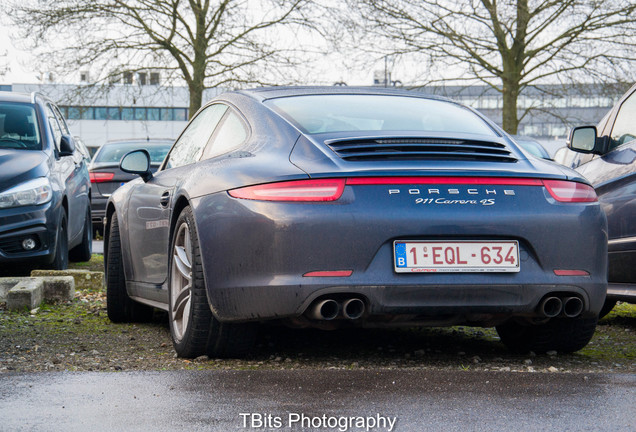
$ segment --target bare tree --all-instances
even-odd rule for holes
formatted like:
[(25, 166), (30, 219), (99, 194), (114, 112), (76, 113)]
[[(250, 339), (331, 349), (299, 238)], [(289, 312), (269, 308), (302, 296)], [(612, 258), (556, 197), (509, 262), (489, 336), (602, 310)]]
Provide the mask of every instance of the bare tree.
[(98, 71), (103, 82), (111, 82), (148, 69), (161, 70), (169, 77), (183, 79), (189, 88), (190, 103), (189, 110), (191, 117), (202, 104), (203, 89), (211, 87), (238, 85), (245, 83), (265, 83), (265, 78), (258, 74), (270, 65), (290, 64), (292, 53), (286, 40), (277, 40), (277, 33), (267, 32), (292, 24), (304, 25), (307, 21), (301, 15), (309, 0), (25, 0), (13, 2), (10, 15), (16, 28), (21, 29), (25, 40), (33, 47), (45, 47), (37, 57), (50, 67), (54, 64), (66, 74), (89, 68)]
[(384, 52), (404, 56), (425, 56), (427, 60), (421, 64), (438, 70), (442, 79), (476, 79), (501, 92), (503, 99), (503, 128), (510, 133), (516, 133), (520, 121), (531, 107), (524, 107), (525, 111), (518, 112), (518, 97), (526, 87), (543, 83), (588, 82), (631, 80), (636, 76), (636, 3), (632, 0), (363, 0), (349, 0), (358, 12), (351, 22), (360, 22), (360, 15), (368, 22), (367, 30), (385, 41), (381, 46)]

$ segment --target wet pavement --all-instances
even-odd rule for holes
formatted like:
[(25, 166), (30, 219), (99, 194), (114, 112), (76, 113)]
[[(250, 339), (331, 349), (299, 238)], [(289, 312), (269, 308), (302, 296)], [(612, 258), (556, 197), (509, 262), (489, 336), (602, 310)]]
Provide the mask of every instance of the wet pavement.
[(194, 431), (280, 430), (311, 431), (492, 431), (518, 430), (525, 431), (636, 431), (636, 375), (538, 373), (464, 372), (389, 370), (279, 370), (275, 371), (200, 371), (113, 373), (44, 373), (0, 375), (0, 430), (84, 431), (88, 430), (171, 431), (180, 429)]

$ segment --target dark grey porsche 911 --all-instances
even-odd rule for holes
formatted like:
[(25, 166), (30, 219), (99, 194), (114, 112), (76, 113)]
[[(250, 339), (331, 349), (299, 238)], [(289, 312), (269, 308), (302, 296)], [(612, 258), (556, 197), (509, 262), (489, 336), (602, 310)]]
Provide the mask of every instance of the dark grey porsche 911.
[(148, 156), (142, 149), (128, 154), (121, 161), (121, 169), (141, 175), (116, 191), (107, 204), (105, 227), (108, 315), (114, 322), (145, 320), (154, 306), (168, 311), (175, 348), (179, 356), (237, 356), (250, 351), (258, 323), (274, 320), (302, 327), (334, 328), (340, 326), (438, 326), (457, 325), (496, 326), (502, 342), (514, 351), (575, 351), (585, 346), (592, 336), (607, 290), (607, 225), (593, 189), (577, 172), (540, 159), (529, 159), (499, 127), (472, 110), (450, 101), (399, 90), (336, 88), (272, 88), (227, 93), (211, 101), (194, 116), (156, 173), (150, 173)]

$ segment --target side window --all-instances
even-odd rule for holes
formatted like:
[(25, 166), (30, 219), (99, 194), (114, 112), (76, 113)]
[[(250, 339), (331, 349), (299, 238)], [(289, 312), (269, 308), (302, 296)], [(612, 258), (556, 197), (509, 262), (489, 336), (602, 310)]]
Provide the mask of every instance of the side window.
[(237, 147), (245, 141), (248, 136), (248, 131), (247, 127), (241, 118), (231, 110), (229, 110), (223, 121), (206, 147), (203, 158), (206, 159), (223, 154)]
[(165, 167), (167, 169), (182, 166), (193, 163), (199, 159), (205, 146), (217, 125), (227, 109), (227, 106), (222, 104), (215, 104), (209, 106), (199, 113), (189, 124), (178, 140), (174, 145), (168, 157)]
[(50, 105), (47, 104), (46, 109), (47, 120), (51, 129), (54, 139), (54, 143), (57, 150), (59, 151), (61, 138), (63, 134), (62, 130), (55, 115), (55, 114)]
[(610, 150), (636, 139), (636, 93), (633, 93), (621, 106), (615, 121), (611, 135)]

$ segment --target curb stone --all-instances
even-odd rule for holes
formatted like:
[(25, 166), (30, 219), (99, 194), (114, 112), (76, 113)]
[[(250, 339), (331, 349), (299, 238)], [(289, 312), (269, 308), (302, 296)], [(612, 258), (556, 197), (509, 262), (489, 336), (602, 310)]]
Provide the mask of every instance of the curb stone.
[(103, 289), (104, 285), (104, 272), (83, 270), (34, 270), (30, 273), (32, 277), (58, 276), (72, 276), (75, 282), (75, 288), (79, 290), (94, 290), (98, 291)]
[(39, 306), (43, 300), (58, 301), (73, 300), (75, 293), (75, 282), (73, 277), (69, 276), (50, 276), (48, 277), (8, 278), (0, 278), (0, 301), (6, 301), (8, 310), (21, 310), (27, 308), (30, 310)]

